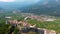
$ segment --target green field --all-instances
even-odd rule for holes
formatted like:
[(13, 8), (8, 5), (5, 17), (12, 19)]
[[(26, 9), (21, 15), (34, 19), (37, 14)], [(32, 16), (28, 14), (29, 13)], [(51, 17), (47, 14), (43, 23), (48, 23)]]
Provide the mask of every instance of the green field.
[[(32, 19), (27, 20), (29, 23), (33, 25), (34, 24), (38, 25), (35, 27), (44, 28), (50, 30), (54, 30), (59, 33), (60, 33), (60, 19), (56, 18), (58, 19), (52, 22), (42, 22), (35, 20), (30, 20)], [(5, 24), (6, 19), (3, 17), (7, 15), (7, 14), (0, 14), (0, 34), (7, 34), (9, 30), (8, 26), (9, 27), (10, 26)], [(12, 16), (12, 20), (15, 19), (19, 20), (23, 20), (24, 17), (20, 14), (8, 14), (10, 16)]]

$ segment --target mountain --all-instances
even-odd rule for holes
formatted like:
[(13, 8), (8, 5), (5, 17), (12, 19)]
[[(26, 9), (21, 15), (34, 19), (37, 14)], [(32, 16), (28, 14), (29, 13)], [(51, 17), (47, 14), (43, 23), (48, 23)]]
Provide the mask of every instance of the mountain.
[(52, 15), (56, 16), (60, 16), (60, 0), (42, 0), (36, 3), (32, 3), (31, 5), (31, 1), (29, 5), (29, 3), (25, 3), (15, 2), (8, 3), (2, 2), (0, 2), (0, 11), (3, 7), (3, 10), (8, 9), (9, 11), (14, 10), (20, 10), (21, 12), (28, 13), (32, 13), (40, 15), (41, 14)]
[(4, 8), (5, 9), (16, 9), (20, 7), (20, 8), (28, 6), (36, 3), (40, 1), (38, 0), (17, 0), (14, 2), (1, 2), (0, 0), (0, 7)]
[(49, 1), (45, 0), (46, 1), (42, 1), (35, 4), (31, 5), (27, 7), (25, 7), (19, 10), (24, 10), (21, 12), (26, 12), (24, 13), (28, 12), (26, 13), (32, 13), (40, 15), (41, 14), (45, 14), (49, 15), (60, 16), (60, 0), (47, 0)]

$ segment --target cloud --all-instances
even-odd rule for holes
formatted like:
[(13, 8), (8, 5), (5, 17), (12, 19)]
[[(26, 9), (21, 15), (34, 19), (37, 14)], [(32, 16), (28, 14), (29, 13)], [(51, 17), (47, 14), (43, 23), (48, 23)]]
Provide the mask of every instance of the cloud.
[(18, 2), (37, 2), (41, 0), (39, 0), (15, 0)]
[(14, 2), (16, 0), (0, 0), (0, 2)]
[(40, 0), (0, 0), (0, 2), (38, 2)]
[(57, 3), (59, 0), (56, 0)]

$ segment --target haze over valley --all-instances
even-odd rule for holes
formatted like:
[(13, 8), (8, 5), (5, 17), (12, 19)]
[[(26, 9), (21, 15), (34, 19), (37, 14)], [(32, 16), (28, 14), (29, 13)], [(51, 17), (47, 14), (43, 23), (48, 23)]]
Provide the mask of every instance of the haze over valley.
[(0, 34), (60, 34), (60, 0), (0, 0)]

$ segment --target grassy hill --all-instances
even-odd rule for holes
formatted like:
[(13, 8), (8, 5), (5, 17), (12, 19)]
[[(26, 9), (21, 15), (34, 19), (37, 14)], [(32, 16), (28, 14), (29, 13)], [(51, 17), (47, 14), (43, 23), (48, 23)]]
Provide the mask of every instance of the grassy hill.
[[(41, 22), (36, 20), (31, 20), (31, 19), (27, 20), (28, 22), (33, 25), (33, 24), (36, 24), (38, 28), (39, 27), (39, 28), (45, 28), (45, 29), (49, 29), (49, 30), (55, 30), (55, 31), (60, 33), (60, 18), (59, 19), (57, 18), (57, 20), (56, 21), (48, 22), (45, 21), (45, 22)], [(0, 34), (4, 34), (4, 33), (7, 34), (9, 30), (9, 25), (6, 25), (5, 22), (7, 20), (4, 17), (5, 14), (3, 14), (2, 16), (0, 16)], [(10, 16), (14, 16), (13, 19), (17, 19), (17, 20), (19, 19), (22, 20), (24, 17), (23, 18), (22, 17), (20, 17), (21, 15), (18, 14), (13, 14), (11, 15), (11, 14), (9, 14)], [(19, 16), (19, 17), (16, 17)], [(19, 18), (22, 18), (22, 19)]]

